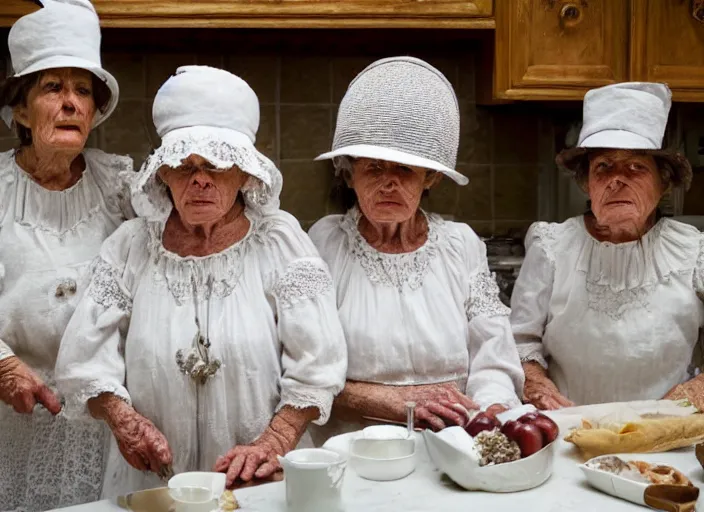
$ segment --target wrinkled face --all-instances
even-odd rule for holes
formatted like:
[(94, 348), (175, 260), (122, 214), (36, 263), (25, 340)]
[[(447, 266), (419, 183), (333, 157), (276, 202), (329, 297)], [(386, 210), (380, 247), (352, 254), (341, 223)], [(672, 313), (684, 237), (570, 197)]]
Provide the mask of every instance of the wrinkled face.
[(634, 227), (641, 229), (655, 209), (665, 190), (656, 162), (652, 156), (626, 150), (603, 150), (590, 155), (589, 170), (588, 191), (592, 204), (592, 210), (599, 224), (609, 226), (632, 223)]
[(392, 162), (363, 158), (353, 159), (351, 177), (348, 178), (348, 184), (356, 193), (361, 211), (371, 222), (388, 223), (403, 222), (411, 218), (418, 209), (423, 191), (435, 185), (442, 177), (439, 173), (430, 173), (424, 168), (408, 166)]
[(184, 223), (194, 226), (214, 223), (219, 221), (233, 208), (240, 190), (247, 180), (248, 175), (236, 167), (226, 171), (216, 171), (211, 163), (194, 153), (184, 160), (179, 168), (162, 167), (159, 171), (159, 176), (170, 190), (175, 208)]
[(17, 105), (13, 112), (15, 121), (31, 131), (33, 145), (40, 150), (44, 148), (56, 150), (81, 151), (85, 145), (91, 130), (96, 108), (93, 93), (93, 78), (90, 72), (75, 68), (58, 68), (42, 72), (37, 84), (31, 89), (26, 100), (26, 105)]

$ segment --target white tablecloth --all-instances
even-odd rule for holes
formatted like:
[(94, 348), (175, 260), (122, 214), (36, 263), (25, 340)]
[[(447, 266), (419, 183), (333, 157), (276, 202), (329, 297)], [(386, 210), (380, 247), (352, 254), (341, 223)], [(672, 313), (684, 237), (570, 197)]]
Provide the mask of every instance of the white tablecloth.
[[(573, 445), (560, 440), (557, 447), (553, 474), (547, 482), (538, 488), (523, 492), (508, 494), (494, 494), (464, 491), (434, 468), (423, 445), (420, 450), (418, 469), (407, 478), (393, 482), (375, 482), (361, 479), (348, 467), (343, 487), (343, 495), (347, 512), (423, 512), (427, 511), (514, 512), (534, 511), (539, 512), (612, 512), (646, 510), (644, 508), (600, 493), (589, 486), (577, 464), (581, 462)], [(284, 482), (239, 490), (236, 495), (244, 512), (286, 512)], [(697, 486), (704, 489), (704, 473), (691, 448), (660, 454), (649, 454), (637, 457), (644, 460), (672, 465), (684, 472)], [(575, 425), (583, 415), (601, 415), (604, 406), (597, 406), (603, 408), (582, 408), (553, 415), (563, 432)], [(102, 501), (96, 503), (65, 509), (61, 512), (125, 512), (113, 502)], [(704, 492), (696, 509), (704, 511)], [(609, 404), (607, 412), (624, 406)]]

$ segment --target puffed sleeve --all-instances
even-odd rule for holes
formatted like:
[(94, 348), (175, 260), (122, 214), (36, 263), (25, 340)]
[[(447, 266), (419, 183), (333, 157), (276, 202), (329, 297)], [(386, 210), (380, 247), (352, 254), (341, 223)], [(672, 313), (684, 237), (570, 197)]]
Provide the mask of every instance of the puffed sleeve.
[(103, 244), (91, 270), (91, 281), (87, 290), (78, 304), (63, 336), (56, 364), (57, 385), (66, 402), (64, 411), (67, 416), (78, 417), (87, 413), (85, 402), (103, 393), (112, 393), (129, 403), (130, 399), (125, 383), (124, 343), (130, 319), (132, 302), (131, 288), (134, 282), (134, 268), (135, 252), (140, 252), (144, 246), (144, 240), (139, 241), (139, 234), (144, 231), (142, 219), (136, 219), (122, 224)]
[(701, 235), (699, 243), (700, 245), (699, 252), (693, 276), (693, 280), (694, 288), (700, 300), (704, 301), (704, 235)]
[(542, 340), (548, 317), (549, 304), (553, 286), (554, 272), (554, 266), (545, 246), (545, 242), (550, 225), (544, 223), (535, 223), (529, 231), (526, 237), (526, 255), (514, 288), (511, 300), (511, 323), (519, 354), (522, 362), (537, 361), (543, 368), (548, 369), (546, 352)]
[(285, 212), (278, 212), (270, 217), (267, 235), (269, 240), (270, 296), (276, 309), (278, 334), (283, 347), (281, 359), (283, 371), (281, 382), (281, 398), (276, 411), (286, 405), (298, 408), (318, 407), (320, 415), (315, 424), (322, 425), (328, 421), (333, 399), (344, 387), (347, 368), (347, 355), (344, 334), (338, 315), (333, 284), (327, 266), (320, 257), (308, 236), (304, 233), (295, 219)]
[(510, 408), (521, 405), (520, 396), (523, 390), (524, 376), (509, 323), (509, 309), (499, 299), (499, 289), (494, 277), (489, 271), (486, 256), (486, 246), (467, 226), (463, 236), (468, 254), (468, 297), (465, 304), (466, 313), (469, 324), (469, 374), (466, 393), (483, 409), (495, 404), (501, 404)]
[(4, 342), (0, 339), (0, 361), (14, 355), (14, 353), (10, 347)]
[(133, 160), (130, 156), (106, 153), (98, 149), (91, 148), (84, 151), (84, 156), (93, 170), (93, 174), (110, 211), (119, 215), (126, 220), (133, 219), (135, 215), (131, 200), (130, 186), (136, 175)]

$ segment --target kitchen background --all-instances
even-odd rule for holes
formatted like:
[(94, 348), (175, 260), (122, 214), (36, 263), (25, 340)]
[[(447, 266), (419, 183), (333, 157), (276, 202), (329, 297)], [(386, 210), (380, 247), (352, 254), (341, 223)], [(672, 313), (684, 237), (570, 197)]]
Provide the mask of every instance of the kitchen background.
[[(314, 157), (330, 148), (338, 105), (351, 79), (368, 64), (381, 57), (404, 54), (422, 57), (441, 70), (453, 85), (460, 102), (462, 128), (457, 169), (468, 176), (471, 184), (462, 188), (447, 179), (432, 191), (424, 206), (451, 219), (468, 223), (481, 237), (486, 237), (492, 264), (507, 300), (522, 254), (522, 239), (529, 225), (536, 220), (561, 220), (585, 210), (585, 198), (567, 177), (561, 175), (554, 165), (554, 155), (567, 143), (575, 143), (581, 112), (581, 103), (539, 103), (478, 106), (477, 78), (483, 79), (482, 48), (487, 39), (477, 38), (477, 31), (389, 30), (379, 31), (347, 30), (339, 31), (247, 30), (105, 29), (103, 45), (103, 65), (117, 77), (121, 90), (120, 104), (113, 116), (93, 133), (89, 145), (108, 151), (132, 156), (138, 166), (159, 141), (151, 122), (151, 105), (157, 89), (178, 66), (195, 63), (227, 68), (247, 81), (257, 93), (261, 104), (261, 124), (256, 145), (279, 166), (285, 178), (281, 206), (299, 219), (305, 230), (322, 216), (340, 211), (331, 194), (333, 173), (329, 162), (313, 162)], [(668, 141), (686, 151), (693, 165), (704, 168), (704, 105), (679, 104), (672, 109)], [(695, 169), (695, 184), (684, 198), (676, 194), (662, 205), (667, 214), (704, 215), (704, 171)], [(15, 147), (14, 135), (3, 124), (0, 128), (0, 151)], [(0, 41), (7, 42), (7, 30), (0, 31)], [(0, 66), (9, 67), (6, 59), (0, 59)], [(0, 47), (6, 57), (7, 47)]]

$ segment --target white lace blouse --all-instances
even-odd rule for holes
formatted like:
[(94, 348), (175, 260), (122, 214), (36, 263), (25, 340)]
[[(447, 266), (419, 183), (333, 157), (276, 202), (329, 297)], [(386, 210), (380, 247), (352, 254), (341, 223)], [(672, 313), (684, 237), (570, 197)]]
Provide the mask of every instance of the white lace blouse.
[[(106, 241), (97, 260), (90, 287), (67, 328), (57, 365), (58, 385), (70, 400), (70, 411), (83, 414), (87, 400), (107, 391), (130, 401), (138, 412), (153, 421), (167, 439), (174, 455), (174, 471), (211, 470), (217, 458), (236, 445), (251, 443), (265, 430), (276, 410), (287, 404), (298, 408), (317, 407), (320, 412), (319, 424), (326, 423), (334, 395), (342, 389), (346, 368), (345, 338), (336, 313), (332, 282), (326, 266), (296, 220), (284, 211), (262, 214), (246, 209), (252, 227), (243, 239), (222, 252), (204, 257), (181, 257), (163, 248), (161, 239), (164, 223), (141, 218), (126, 223)], [(113, 440), (103, 496), (112, 496), (163, 485), (156, 476), (133, 469), (123, 460)], [(177, 352), (189, 349), (198, 332), (210, 340), (210, 355), (223, 365), (205, 384), (198, 384), (177, 365)]]
[(466, 393), (483, 407), (498, 403), (513, 406), (521, 404), (516, 394), (522, 393), (523, 375), (508, 319), (509, 309), (500, 302), (498, 286), (488, 270), (485, 245), (467, 225), (445, 221), (437, 215), (427, 214), (429, 232), (427, 242), (414, 252), (399, 254), (381, 253), (370, 246), (358, 231), (359, 209), (353, 208), (345, 215), (331, 215), (320, 220), (309, 230), (312, 240), (329, 266), (336, 287), (338, 307), (348, 346), (348, 379), (395, 385), (409, 385), (456, 381)]
[[(62, 335), (79, 299), (89, 284), (88, 270), (102, 243), (125, 219), (132, 216), (127, 186), (120, 173), (133, 171), (132, 159), (88, 149), (83, 152), (87, 166), (80, 180), (65, 191), (50, 191), (40, 186), (15, 163), (14, 150), (0, 154), (0, 360), (15, 354), (32, 368), (50, 387), (54, 387), (54, 368)], [(103, 463), (103, 445), (106, 439), (105, 430), (96, 422), (69, 422), (62, 416), (54, 418), (41, 406), (37, 406), (32, 415), (21, 415), (0, 402), (0, 510), (46, 510), (95, 500), (99, 497)]]
[(662, 398), (672, 387), (690, 378), (694, 372), (693, 356), (700, 328), (704, 323), (704, 236), (695, 228), (667, 218), (661, 219), (640, 241), (617, 244), (596, 241), (586, 230), (583, 215), (559, 224), (535, 223), (526, 237), (527, 254), (513, 292), (511, 322), (522, 360), (539, 362), (546, 369), (562, 393), (577, 404), (582, 404)]

